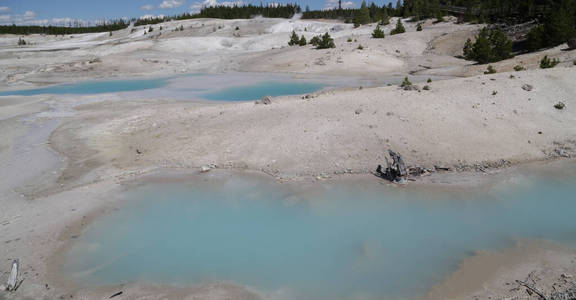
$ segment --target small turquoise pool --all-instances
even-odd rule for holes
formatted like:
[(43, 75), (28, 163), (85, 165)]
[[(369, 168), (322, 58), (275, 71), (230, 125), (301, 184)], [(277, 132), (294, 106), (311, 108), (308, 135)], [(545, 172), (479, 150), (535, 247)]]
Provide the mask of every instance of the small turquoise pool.
[(258, 100), (265, 96), (278, 96), (304, 94), (314, 92), (329, 87), (342, 86), (340, 84), (323, 80), (297, 80), (288, 76), (255, 74), (187, 74), (183, 75), (161, 78), (125, 80), (115, 80), (80, 82), (71, 84), (57, 85), (41, 88), (0, 92), (0, 96), (28, 96), (49, 94), (54, 95), (89, 95), (113, 93), (120, 93), (133, 98), (168, 98), (186, 100), (233, 101), (247, 101)]
[(211, 183), (210, 178), (201, 185), (193, 183), (151, 183), (127, 190), (122, 206), (115, 212), (95, 221), (69, 250), (64, 268), (65, 274), (81, 285), (92, 286), (133, 282), (177, 284), (199, 284), (225, 281), (248, 286), (257, 290), (282, 296), (286, 299), (413, 299), (420, 296), (454, 270), (462, 260), (479, 250), (497, 250), (513, 246), (516, 239), (542, 239), (573, 244), (576, 240), (576, 197), (576, 179), (562, 180), (549, 179), (511, 188), (500, 188), (480, 193), (419, 193), (379, 186), (363, 187), (352, 184), (325, 184), (311, 190), (299, 191), (271, 182), (232, 177)]
[(246, 101), (260, 99), (265, 96), (275, 96), (294, 95), (311, 93), (323, 89), (327, 85), (318, 83), (296, 82), (263, 82), (247, 86), (233, 87), (206, 93), (200, 94), (201, 98), (209, 100), (228, 101)]
[(138, 91), (161, 88), (168, 83), (168, 79), (146, 79), (144, 80), (118, 80), (102, 81), (80, 82), (72, 84), (58, 85), (35, 89), (20, 90), (0, 92), (0, 96), (29, 96), (47, 94), (72, 95), (83, 95), (124, 92)]

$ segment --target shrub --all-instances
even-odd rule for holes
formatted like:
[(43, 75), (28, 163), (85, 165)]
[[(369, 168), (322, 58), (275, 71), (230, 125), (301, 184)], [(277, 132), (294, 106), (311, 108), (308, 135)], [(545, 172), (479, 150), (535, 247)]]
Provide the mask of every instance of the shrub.
[(300, 41), (300, 39), (296, 33), (294, 32), (296, 31), (292, 31), (292, 33), (290, 39), (288, 43), (289, 46), (292, 46), (299, 45)]
[(523, 66), (519, 65), (516, 65), (514, 68), (515, 71), (517, 72), (526, 70)]
[(432, 83), (432, 79), (430, 77), (427, 81), (427, 83)]
[(334, 41), (327, 31), (319, 40), (318, 44), (317, 44), (316, 48), (319, 49), (335, 48), (335, 44)]
[(24, 39), (20, 38), (19, 37), (18, 44), (19, 46), (23, 46), (28, 44), (27, 43)]
[(153, 28), (151, 25), (148, 30), (149, 34), (151, 32), (153, 32)]
[(372, 34), (372, 38), (385, 38), (385, 34), (383, 30), (382, 31), (379, 25), (377, 25)]
[(396, 29), (395, 27), (390, 33), (392, 35), (398, 34), (405, 33), (405, 30), (406, 31), (400, 18), (399, 18), (396, 25)]
[(497, 71), (493, 66), (489, 65), (487, 68), (487, 71), (484, 72), (484, 74), (492, 74), (497, 73)]
[(348, 38), (347, 41), (349, 43), (353, 42), (352, 41), (352, 38)]
[(357, 48), (359, 50), (363, 50), (364, 48), (360, 43)]
[(574, 64), (576, 67), (576, 60), (574, 60), (573, 62), (573, 66)]
[(240, 30), (239, 26), (236, 26), (235, 30), (238, 31)]
[(307, 43), (307, 41), (305, 37), (303, 36), (305, 35), (302, 35), (299, 41), (299, 46), (305, 46)]
[(417, 26), (417, 31), (422, 31), (423, 30), (422, 25), (420, 22)]
[(184, 31), (184, 27), (182, 24), (180, 27), (180, 31)]
[(413, 86), (411, 85), (413, 84), (409, 81), (408, 77), (405, 77), (403, 81), (400, 86), (401, 87)]
[(557, 65), (559, 64), (559, 60), (557, 59), (550, 60), (547, 55), (540, 61), (540, 68), (542, 69), (553, 68)]

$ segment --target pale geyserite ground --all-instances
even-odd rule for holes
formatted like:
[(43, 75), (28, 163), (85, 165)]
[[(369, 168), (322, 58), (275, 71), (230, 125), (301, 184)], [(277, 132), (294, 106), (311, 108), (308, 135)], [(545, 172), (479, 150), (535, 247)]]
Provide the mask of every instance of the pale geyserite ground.
[[(85, 79), (160, 75), (196, 72), (252, 71), (257, 72), (291, 72), (295, 74), (350, 75), (372, 78), (401, 74), (468, 76), (460, 79), (432, 82), (430, 91), (404, 91), (395, 86), (358, 89), (345, 89), (314, 94), (304, 99), (300, 96), (276, 98), (267, 106), (250, 103), (190, 103), (161, 100), (126, 100), (116, 95), (85, 96), (61, 98), (57, 96), (0, 97), (0, 257), (2, 273), (12, 258), (21, 258), (26, 279), (21, 289), (10, 297), (70, 297), (102, 298), (118, 288), (80, 290), (56, 277), (58, 261), (54, 257), (92, 218), (114, 206), (116, 199), (108, 196), (119, 188), (118, 184), (157, 168), (214, 165), (220, 168), (257, 170), (283, 178), (306, 178), (352, 172), (369, 173), (381, 162), (386, 150), (391, 148), (403, 154), (409, 164), (433, 169), (434, 165), (480, 168), (501, 164), (502, 160), (517, 164), (572, 153), (576, 148), (576, 73), (572, 63), (576, 56), (575, 51), (562, 51), (563, 46), (493, 64), (501, 72), (511, 71), (515, 65), (523, 64), (530, 71), (483, 75), (486, 65), (478, 66), (457, 58), (466, 39), (476, 33), (478, 26), (427, 22), (423, 32), (415, 32), (415, 24), (407, 24), (408, 33), (377, 40), (369, 38), (374, 25), (355, 29), (349, 24), (315, 21), (271, 19), (243, 20), (214, 20), (205, 19), (167, 23), (145, 36), (143, 27), (118, 32), (59, 37), (33, 35), (25, 38), (33, 44), (23, 48), (16, 47), (17, 36), (0, 36), (0, 89), (7, 90)], [(178, 298), (188, 297), (250, 299), (258, 296), (242, 287), (214, 285), (166, 292), (163, 288), (131, 286), (122, 288), (132, 295), (147, 295), (154, 299), (165, 293)], [(315, 50), (310, 47), (287, 47), (286, 43), (293, 28), (308, 38), (328, 31), (336, 38), (336, 49)], [(558, 58), (563, 62), (553, 70), (538, 70), (538, 61), (544, 55)], [(558, 255), (548, 261), (549, 267), (561, 265), (571, 253), (550, 250)], [(557, 110), (553, 105), (561, 100), (567, 109)], [(533, 86), (532, 92), (521, 89), (526, 83)], [(181, 25), (186, 29), (182, 32), (171, 31)], [(443, 298), (433, 291), (430, 297)], [(356, 50), (359, 43), (365, 50)]]

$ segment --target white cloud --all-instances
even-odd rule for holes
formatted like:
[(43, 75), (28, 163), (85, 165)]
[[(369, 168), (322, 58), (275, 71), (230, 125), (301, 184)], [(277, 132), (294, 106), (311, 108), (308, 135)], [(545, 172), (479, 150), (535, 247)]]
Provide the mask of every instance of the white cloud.
[(35, 25), (40, 20), (35, 20), (36, 14), (35, 12), (31, 11), (27, 11), (22, 15), (13, 14), (11, 15), (0, 15), (0, 24), (8, 25), (13, 24)]
[(193, 3), (190, 7), (192, 13), (196, 13), (200, 11), (202, 7), (223, 6), (232, 6), (237, 5), (235, 6), (240, 6), (244, 4), (244, 2), (240, 0), (238, 1), (229, 1), (219, 2), (216, 0), (206, 0), (202, 2), (197, 2)]
[(143, 10), (149, 11), (154, 9), (154, 6), (152, 5), (145, 5), (140, 8)]
[[(337, 8), (339, 3), (338, 0), (326, 0), (324, 4), (324, 9), (330, 9)], [(354, 2), (352, 1), (343, 1), (342, 4), (342, 8), (353, 8), (356, 6)]]
[(159, 8), (163, 9), (170, 8), (176, 8), (181, 6), (185, 4), (185, 0), (164, 0), (159, 6)]
[(32, 11), (26, 11), (24, 15), (22, 16), (26, 19), (34, 19), (36, 17), (36, 13)]
[(8, 7), (4, 7), (0, 6), (0, 13), (7, 13), (11, 12), (11, 9)]

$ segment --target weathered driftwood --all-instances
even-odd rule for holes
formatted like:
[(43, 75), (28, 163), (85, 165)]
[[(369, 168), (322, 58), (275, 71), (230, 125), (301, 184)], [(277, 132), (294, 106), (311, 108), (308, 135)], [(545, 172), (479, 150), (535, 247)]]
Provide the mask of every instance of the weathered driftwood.
[(546, 300), (547, 300), (547, 297), (535, 287), (531, 285), (526, 282), (520, 281), (521, 280), (516, 280), (517, 283), (525, 287), (530, 291), (538, 295), (541, 299)]
[(7, 288), (6, 286), (7, 291), (15, 291), (18, 287), (18, 280), (19, 264), (19, 260), (17, 259), (13, 261), (12, 266), (11, 272), (7, 282)]
[(387, 157), (385, 158), (386, 164), (386, 168), (387, 169), (383, 170), (381, 165), (378, 165), (376, 172), (376, 175), (390, 181), (394, 182), (398, 182), (403, 181), (408, 174), (405, 164), (401, 155), (389, 149), (389, 154), (392, 159), (392, 163), (391, 164)]

